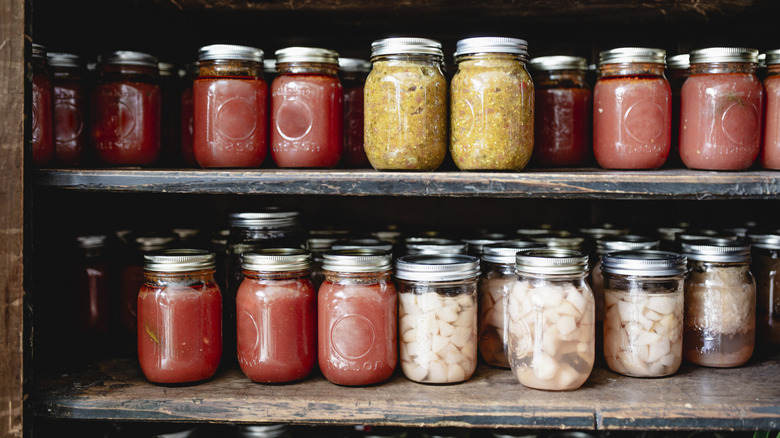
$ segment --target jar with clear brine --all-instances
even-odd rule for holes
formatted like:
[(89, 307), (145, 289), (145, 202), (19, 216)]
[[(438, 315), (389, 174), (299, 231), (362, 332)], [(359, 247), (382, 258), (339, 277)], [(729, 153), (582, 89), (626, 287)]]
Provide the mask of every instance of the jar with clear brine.
[(756, 284), (756, 297), (757, 319), (756, 323), (757, 337), (757, 342), (773, 345), (780, 345), (780, 234), (769, 233), (760, 235), (750, 235), (752, 250), (751, 272), (754, 276)]
[(455, 54), (456, 71), (450, 85), (451, 108), (450, 113), (450, 152), (456, 166), (462, 170), (519, 170), (525, 167), (530, 160), (534, 142), (534, 86), (525, 66), (528, 54), (526, 41), (514, 38), (494, 37), (476, 37), (458, 41)]
[(447, 82), (442, 71), (443, 55), (439, 41), (420, 38), (388, 38), (373, 42), (371, 59), (373, 67), (367, 78), (364, 91), (364, 148), (370, 163), (376, 170), (435, 170), (443, 163), (447, 150)]
[(425, 383), (454, 383), (468, 380), (476, 369), (477, 357), (477, 280), (479, 276), (480, 263), (478, 258), (466, 255), (413, 255), (399, 258), (396, 263), (396, 277), (399, 294), (399, 349), (403, 374), (410, 380)]
[(734, 367), (746, 363), (753, 353), (755, 341), (756, 285), (750, 270), (750, 245), (741, 241), (712, 239), (682, 242), (682, 253), (688, 257), (689, 275), (685, 282), (685, 317), (683, 354), (686, 360), (700, 365), (716, 367)]
[(588, 270), (588, 256), (580, 251), (556, 248), (523, 250), (517, 253), (515, 267), (518, 278), (507, 299), (506, 326), (507, 356), (512, 370), (519, 382), (530, 388), (549, 390), (572, 390), (580, 387), (589, 377), (595, 361), (595, 302), (591, 290), (586, 281)]
[(684, 281), (687, 261), (686, 257), (675, 253), (652, 250), (610, 252), (602, 257), (602, 272), (604, 280), (604, 354), (607, 365), (614, 372), (633, 377), (659, 377), (674, 374), (679, 368), (682, 361)]

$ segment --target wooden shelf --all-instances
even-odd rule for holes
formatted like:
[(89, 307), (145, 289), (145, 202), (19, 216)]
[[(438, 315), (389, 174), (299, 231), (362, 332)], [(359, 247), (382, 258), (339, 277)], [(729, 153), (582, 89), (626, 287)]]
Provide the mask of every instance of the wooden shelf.
[(34, 177), (36, 186), (87, 191), (108, 191), (150, 193), (257, 194), (297, 195), (406, 196), (550, 198), (573, 199), (772, 199), (780, 197), (780, 172), (764, 171), (736, 172), (716, 172), (681, 170), (637, 171), (609, 171), (590, 169), (560, 171), (534, 170), (519, 172), (382, 172), (371, 170), (293, 170), (267, 169), (245, 170), (87, 169), (79, 170), (51, 169), (36, 171)]
[(510, 371), (481, 365), (471, 380), (457, 385), (428, 385), (411, 382), (398, 373), (387, 383), (370, 387), (343, 387), (332, 384), (319, 375), (299, 383), (284, 385), (264, 385), (251, 382), (237, 368), (220, 371), (213, 379), (197, 385), (172, 387), (149, 384), (144, 378), (135, 360), (117, 359), (96, 362), (87, 372), (44, 379), (33, 402), (35, 415), (42, 418), (63, 419), (218, 422), (352, 425), (359, 424), (424, 427), (432, 426), (546, 428), (604, 430), (636, 429), (647, 430), (682, 429), (731, 430), (780, 429), (780, 385), (776, 384), (780, 371), (780, 354), (734, 369), (713, 369), (684, 365), (675, 376), (656, 379), (631, 378), (618, 375), (599, 365), (582, 388), (568, 392), (550, 392), (527, 389), (517, 382)]

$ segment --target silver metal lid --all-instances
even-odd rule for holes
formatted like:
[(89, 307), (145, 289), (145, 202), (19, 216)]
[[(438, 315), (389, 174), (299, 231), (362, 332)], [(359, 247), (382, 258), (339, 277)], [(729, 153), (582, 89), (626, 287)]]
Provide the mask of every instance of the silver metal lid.
[(633, 251), (623, 251), (607, 253), (602, 256), (602, 271), (619, 275), (661, 277), (682, 275), (686, 273), (687, 267), (687, 258), (683, 255), (671, 252), (652, 250), (637, 250)]
[(300, 62), (304, 62), (321, 63), (339, 65), (339, 54), (335, 51), (329, 49), (306, 47), (289, 47), (275, 51), (276, 63), (277, 69), (281, 63)]
[(147, 271), (160, 272), (189, 272), (215, 268), (215, 254), (208, 251), (196, 249), (170, 249), (161, 251), (144, 254), (145, 265), (144, 268)]
[(47, 57), (49, 65), (55, 67), (78, 68), (83, 67), (83, 61), (81, 57), (75, 54), (59, 52), (48, 52)]
[(86, 235), (76, 237), (76, 245), (81, 248), (87, 249), (92, 248), (100, 248), (106, 246), (108, 238), (106, 235)]
[(34, 43), (32, 43), (31, 48), (31, 53), (32, 57), (37, 58), (46, 59), (47, 57), (47, 48), (44, 46), (40, 44)]
[(610, 226), (604, 226), (602, 227), (582, 228), (578, 229), (578, 232), (589, 237), (589, 238), (593, 240), (597, 240), (609, 236), (616, 236), (627, 235), (630, 230), (626, 228), (614, 228)]
[(521, 55), (524, 59), (528, 57), (528, 42), (522, 39), (505, 37), (472, 37), (457, 41), (454, 56), (456, 57), (469, 54), (482, 53), (505, 53)]
[(276, 438), (284, 436), (289, 430), (288, 426), (284, 424), (271, 424), (269, 425), (241, 425), (237, 426), (236, 433), (237, 436), (243, 438)]
[(228, 222), (231, 227), (252, 228), (266, 228), (290, 226), (298, 224), (300, 214), (296, 211), (289, 210), (273, 207), (268, 208), (252, 212), (238, 212), (229, 214)]
[(669, 69), (682, 70), (690, 68), (690, 54), (679, 54), (667, 58), (667, 68)]
[(604, 254), (609, 252), (624, 251), (647, 249), (657, 249), (660, 245), (660, 239), (655, 239), (639, 235), (624, 235), (620, 236), (609, 236), (596, 240), (596, 250), (598, 254)]
[(585, 237), (566, 231), (560, 232), (548, 232), (548, 234), (533, 235), (528, 237), (533, 241), (545, 244), (548, 248), (560, 248), (577, 250), (581, 249), (585, 241)]
[(768, 66), (769, 65), (780, 64), (780, 49), (771, 50), (767, 51), (763, 54), (764, 56), (764, 64)]
[(264, 54), (263, 50), (254, 47), (228, 44), (212, 44), (200, 48), (198, 54), (198, 61), (225, 60), (242, 60), (259, 62), (263, 62)]
[(355, 72), (370, 72), (372, 66), (371, 62), (363, 59), (351, 58), (338, 58), (339, 66), (342, 71)]
[(276, 61), (275, 59), (271, 59), (265, 58), (263, 61), (263, 69), (265, 74), (275, 74), (276, 72)]
[(435, 40), (425, 38), (405, 37), (394, 37), (374, 41), (371, 45), (371, 57), (372, 61), (378, 56), (399, 54), (420, 55), (431, 55), (443, 59), (442, 44)]
[(177, 70), (175, 66), (171, 63), (160, 61), (162, 62), (158, 62), (158, 70), (161, 76), (172, 76), (177, 75)]
[(356, 273), (377, 272), (386, 271), (392, 269), (392, 255), (389, 251), (367, 248), (360, 248), (358, 249), (332, 250), (323, 254), (323, 262), (322, 269), (337, 272)]
[(467, 242), (461, 242), (444, 238), (407, 238), (405, 242), (406, 255), (420, 255), (424, 254), (435, 255), (447, 255), (466, 254), (468, 246)]
[(681, 251), (688, 259), (707, 262), (744, 262), (750, 260), (750, 244), (742, 240), (720, 239), (702, 239), (682, 242), (681, 247)]
[(775, 233), (771, 232), (761, 232), (757, 233), (753, 233), (747, 234), (752, 247), (756, 248), (776, 250), (780, 250), (780, 232)]
[(462, 240), (467, 244), (467, 254), (472, 255), (479, 257), (483, 254), (484, 246), (499, 243), (510, 239), (505, 235), (500, 235), (500, 238), (484, 238), (466, 239)]
[(586, 58), (574, 56), (555, 55), (557, 56), (545, 56), (533, 58), (529, 61), (529, 68), (536, 71), (557, 70), (578, 70), (587, 71), (588, 67)]
[(705, 63), (743, 62), (758, 64), (758, 49), (735, 47), (712, 47), (710, 48), (698, 49), (690, 52), (690, 64)]
[(115, 51), (99, 57), (99, 64), (132, 65), (158, 68), (158, 61), (157, 57), (146, 53), (133, 51)]
[(396, 261), (395, 277), (404, 280), (428, 282), (435, 282), (465, 280), (476, 277), (480, 274), (480, 265), (479, 258), (467, 255), (444, 255), (423, 254), (419, 255), (409, 255), (401, 257)]
[(365, 248), (377, 249), (386, 251), (390, 251), (394, 248), (392, 242), (382, 240), (373, 238), (361, 238), (359, 239), (340, 240), (333, 243), (332, 248), (334, 250)]
[(337, 237), (313, 237), (306, 240), (306, 247), (309, 251), (320, 252), (331, 250), (333, 243), (339, 240)]
[(482, 256), (482, 260), (488, 262), (500, 264), (512, 264), (516, 262), (516, 256), (519, 251), (529, 249), (545, 248), (544, 244), (538, 242), (518, 240), (510, 240), (512, 241), (507, 241), (490, 244), (483, 247)]
[(522, 250), (517, 253), (515, 259), (515, 268), (518, 273), (524, 272), (526, 273), (556, 275), (554, 274), (578, 274), (587, 272), (588, 268), (588, 256), (581, 251), (559, 248), (544, 248), (542, 249), (532, 249)]
[(600, 52), (599, 57), (599, 65), (622, 63), (648, 63), (665, 64), (665, 57), (666, 53), (664, 49), (635, 47), (622, 47)]
[(137, 236), (133, 238), (132, 242), (138, 250), (145, 252), (162, 250), (170, 247), (177, 241), (178, 237), (175, 235), (150, 235), (148, 236)]
[(271, 248), (267, 249), (260, 249), (255, 251), (242, 254), (242, 268), (248, 270), (262, 272), (280, 272), (297, 271), (310, 269), (311, 263), (311, 253), (306, 250), (294, 248)]
[(680, 242), (705, 239), (711, 238), (735, 240), (739, 239), (739, 236), (731, 232), (727, 232), (722, 230), (708, 229), (686, 229), (686, 230), (676, 235), (676, 239)]

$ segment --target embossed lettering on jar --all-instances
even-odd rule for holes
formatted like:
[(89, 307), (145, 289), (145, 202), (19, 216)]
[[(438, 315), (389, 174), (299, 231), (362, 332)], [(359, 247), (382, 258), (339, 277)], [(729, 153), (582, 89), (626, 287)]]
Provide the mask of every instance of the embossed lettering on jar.
[(290, 47), (276, 51), (276, 67), (278, 74), (271, 86), (271, 155), (277, 166), (284, 168), (331, 168), (336, 166), (341, 159), (343, 146), (343, 88), (338, 77), (339, 66), (337, 52), (327, 49), (303, 47)]
[(599, 64), (600, 76), (594, 88), (593, 131), (593, 153), (600, 166), (607, 169), (654, 169), (663, 166), (669, 154), (671, 142), (671, 87), (664, 76), (665, 50), (627, 47), (601, 52)]
[(48, 58), (52, 73), (52, 77), (54, 97), (54, 134), (56, 157), (56, 162), (60, 165), (68, 167), (78, 166), (84, 163), (89, 145), (89, 131), (86, 123), (88, 115), (88, 93), (86, 79), (86, 69), (80, 57), (69, 53), (49, 53)]
[(33, 163), (37, 166), (43, 166), (51, 163), (55, 156), (54, 130), (53, 123), (53, 89), (51, 75), (48, 68), (46, 48), (39, 44), (33, 44), (32, 53), (32, 108), (31, 112), (32, 140), (31, 146)]
[(761, 129), (763, 109), (763, 87), (756, 74), (758, 50), (742, 48), (721, 48), (717, 47), (690, 51), (691, 74), (683, 85), (681, 97), (681, 119), (680, 154), (683, 162), (688, 168), (711, 170), (744, 170), (749, 168), (758, 157), (760, 150)]

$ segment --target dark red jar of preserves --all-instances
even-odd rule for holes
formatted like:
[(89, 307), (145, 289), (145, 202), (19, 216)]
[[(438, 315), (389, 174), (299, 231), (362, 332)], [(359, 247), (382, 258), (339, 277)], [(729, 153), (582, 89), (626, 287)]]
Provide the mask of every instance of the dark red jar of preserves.
[(760, 160), (761, 166), (767, 169), (780, 169), (780, 49), (766, 52), (765, 56), (765, 60), (767, 68), (767, 73), (763, 83), (766, 95), (764, 123), (764, 133), (763, 148)]
[(266, 383), (279, 383), (295, 381), (307, 377), (314, 368), (317, 359), (316, 294), (310, 276), (311, 255), (307, 250), (292, 248), (272, 248), (242, 255), (244, 279), (239, 288), (236, 299), (237, 321), (237, 350), (238, 362), (244, 374), (252, 381)]
[(339, 58), (339, 64), (344, 96), (344, 148), (341, 160), (341, 165), (354, 168), (364, 168), (371, 167), (363, 147), (364, 125), (364, 87), (367, 76), (371, 69), (372, 64), (366, 60), (351, 58)]
[(202, 250), (175, 249), (145, 255), (144, 282), (138, 294), (138, 357), (142, 371), (149, 381), (157, 383), (189, 383), (208, 379), (215, 373), (219, 365), (222, 353), (221, 314), (221, 296), (219, 288), (214, 280), (214, 254)]
[(88, 119), (88, 89), (85, 66), (82, 60), (78, 55), (67, 53), (56, 53), (50, 52), (47, 57), (52, 74), (53, 89), (55, 160), (58, 165), (65, 167), (74, 167), (84, 164), (89, 146), (89, 131), (86, 123)]
[(353, 386), (376, 384), (387, 380), (393, 373), (397, 363), (397, 291), (391, 278), (392, 268), (392, 257), (389, 251), (369, 249), (349, 249), (324, 253), (323, 270), (325, 279), (318, 292), (318, 332), (319, 366), (326, 379), (335, 384)]
[(540, 167), (579, 166), (586, 164), (591, 156), (591, 126), (592, 92), (586, 80), (587, 64), (584, 58), (572, 56), (546, 56), (532, 59), (529, 64), (534, 83), (535, 93), (535, 143), (532, 159), (535, 165)]
[(598, 164), (605, 169), (656, 169), (664, 164), (670, 152), (671, 138), (671, 88), (664, 75), (665, 51), (660, 49), (626, 47), (600, 52), (599, 68), (600, 76), (594, 88), (593, 133), (593, 151)]
[(198, 165), (194, 155), (193, 146), (194, 113), (193, 94), (193, 83), (198, 74), (198, 67), (197, 63), (190, 63), (185, 66), (185, 73), (183, 79), (183, 85), (180, 98), (180, 132), (179, 136), (181, 144), (181, 155), (183, 164), (189, 167), (197, 167)]
[(193, 141), (194, 154), (199, 166), (206, 168), (220, 167), (225, 168), (259, 167), (265, 158), (267, 151), (267, 85), (263, 77), (263, 51), (257, 48), (233, 45), (218, 44), (202, 47), (199, 52), (199, 73), (194, 82), (193, 91), (194, 114)]
[(47, 51), (45, 47), (39, 44), (32, 44), (32, 51), (32, 143), (31, 147), (33, 163), (37, 166), (49, 165), (55, 157), (55, 150), (53, 120), (53, 87), (47, 61)]
[(277, 166), (284, 168), (332, 168), (338, 164), (342, 155), (343, 143), (343, 90), (339, 77), (338, 53), (327, 49), (303, 47), (290, 47), (276, 51), (276, 68), (279, 74), (274, 80), (271, 86), (271, 155)]
[(666, 74), (670, 84), (672, 92), (672, 124), (671, 147), (669, 156), (666, 163), (667, 166), (671, 166), (678, 167), (682, 165), (679, 153), (680, 123), (681, 93), (682, 87), (685, 81), (690, 74), (689, 54), (678, 54), (667, 59), (667, 67)]
[(113, 283), (108, 255), (108, 239), (106, 235), (88, 235), (76, 237), (76, 252), (70, 263), (69, 283), (71, 293), (69, 299), (71, 306), (69, 314), (73, 315), (76, 328), (83, 333), (107, 333), (111, 328), (112, 313), (111, 300), (114, 292), (111, 287)]
[(160, 155), (161, 147), (160, 127), (161, 123), (161, 95), (158, 80), (158, 62), (156, 57), (145, 53), (128, 51), (117, 51), (100, 58), (98, 67), (99, 77), (92, 92), (91, 117), (91, 130), (92, 144), (97, 158), (101, 163), (109, 165), (147, 165), (156, 163)]
[(758, 51), (754, 49), (721, 47), (690, 51), (691, 74), (683, 86), (681, 96), (681, 120), (680, 153), (683, 162), (688, 168), (711, 170), (744, 170), (749, 168), (759, 156), (763, 107), (763, 87), (756, 75)]

